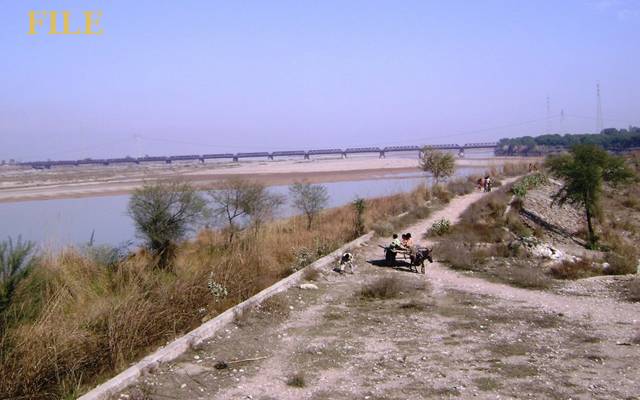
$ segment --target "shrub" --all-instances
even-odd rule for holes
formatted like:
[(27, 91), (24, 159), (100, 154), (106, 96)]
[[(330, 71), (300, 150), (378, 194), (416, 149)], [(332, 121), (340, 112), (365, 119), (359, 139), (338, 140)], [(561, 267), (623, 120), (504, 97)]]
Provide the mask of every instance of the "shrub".
[(309, 267), (311, 268), (306, 268), (303, 274), (303, 279), (309, 281), (315, 281), (319, 280), (320, 276), (320, 272), (318, 269)]
[(439, 260), (447, 262), (453, 269), (469, 270), (473, 264), (473, 259), (471, 250), (461, 242), (456, 240), (445, 240), (435, 244), (434, 253)]
[[(502, 171), (502, 173), (506, 176), (510, 177), (511, 176), (515, 176), (524, 174), (528, 172), (528, 164), (526, 163), (507, 163), (503, 166)], [(494, 176), (497, 174), (493, 174)]]
[(378, 279), (371, 283), (364, 285), (360, 291), (360, 297), (367, 299), (388, 299), (397, 297), (401, 291), (402, 287), (402, 282), (397, 277), (393, 276), (394, 277), (383, 277)]
[(372, 225), (372, 228), (378, 236), (382, 236), (384, 237), (389, 236), (394, 233), (395, 229), (392, 223), (387, 221), (381, 221), (383, 222), (379, 222)]
[(631, 258), (626, 257), (614, 252), (609, 252), (605, 257), (606, 262), (609, 264), (609, 268), (607, 268), (606, 272), (612, 275), (635, 274), (637, 271), (637, 266), (638, 262), (637, 259)]
[(352, 206), (354, 210), (355, 215), (354, 226), (355, 229), (354, 234), (355, 237), (358, 237), (364, 234), (365, 229), (364, 220), (364, 214), (366, 207), (366, 203), (365, 199), (361, 198), (357, 198), (352, 202)]
[[(10, 238), (4, 241), (0, 242), (0, 314), (9, 306), (17, 286), (27, 275), (35, 265), (36, 261), (34, 254), (34, 243), (29, 241), (22, 241), (20, 236), (15, 242)], [(2, 331), (2, 327), (0, 323), (0, 332)]]
[(454, 195), (463, 195), (468, 194), (474, 192), (475, 188), (475, 184), (467, 179), (460, 178), (452, 181), (449, 181), (446, 186), (448, 191)]
[(81, 250), (82, 255), (86, 257), (93, 262), (107, 268), (114, 268), (129, 255), (129, 248), (132, 242), (126, 242), (118, 246), (102, 245), (97, 246), (93, 245), (84, 246)]
[(506, 224), (509, 230), (520, 237), (528, 237), (532, 235), (531, 231), (521, 220), (519, 215), (511, 211), (506, 218)]
[(627, 301), (636, 302), (640, 302), (640, 277), (636, 277), (625, 283), (626, 297)]
[(450, 221), (446, 219), (443, 218), (433, 223), (428, 233), (431, 236), (441, 236), (449, 232), (451, 227)]
[(573, 280), (593, 276), (598, 275), (598, 271), (593, 267), (591, 259), (582, 259), (574, 262), (567, 260), (565, 260), (558, 264), (551, 267), (549, 272), (555, 279), (566, 279)]
[(550, 278), (546, 276), (539, 266), (533, 267), (523, 264), (516, 264), (512, 266), (506, 279), (514, 286), (531, 289), (547, 289), (552, 286), (552, 282)]
[(295, 259), (295, 262), (292, 268), (293, 272), (295, 272), (305, 267), (310, 264), (316, 259), (314, 252), (306, 247), (301, 247), (293, 250)]
[(441, 202), (445, 204), (449, 203), (453, 197), (450, 192), (449, 192), (441, 186), (437, 185), (432, 188), (433, 195)]
[(290, 386), (294, 387), (301, 388), (306, 386), (305, 375), (301, 372), (296, 372), (296, 373), (289, 377), (287, 381), (287, 385)]

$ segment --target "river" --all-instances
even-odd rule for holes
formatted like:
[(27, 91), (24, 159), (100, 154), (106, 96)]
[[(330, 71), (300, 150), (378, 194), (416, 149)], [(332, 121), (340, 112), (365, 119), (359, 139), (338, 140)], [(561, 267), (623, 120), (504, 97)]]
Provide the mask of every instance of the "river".
[[(117, 195), (113, 196), (29, 201), (0, 204), (0, 240), (9, 237), (16, 238), (20, 235), (23, 239), (35, 242), (43, 249), (56, 249), (70, 245), (80, 245), (88, 242), (92, 236), (96, 244), (118, 245), (135, 240), (135, 230), (131, 219), (127, 214), (128, 195)], [(411, 190), (427, 179), (420, 173), (392, 174), (376, 179), (324, 183), (329, 192), (329, 208), (347, 204), (357, 197), (370, 198), (390, 195)], [(485, 168), (457, 168), (456, 177), (482, 173)], [(279, 212), (279, 216), (284, 217), (293, 215), (295, 211), (287, 203)], [(270, 191), (288, 195), (288, 186), (271, 186)]]

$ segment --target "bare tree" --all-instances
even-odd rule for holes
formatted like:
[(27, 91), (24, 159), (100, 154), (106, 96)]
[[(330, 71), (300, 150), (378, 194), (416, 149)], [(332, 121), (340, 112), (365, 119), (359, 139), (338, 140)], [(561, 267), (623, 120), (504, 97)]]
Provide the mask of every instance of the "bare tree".
[(434, 180), (434, 185), (438, 185), (441, 179), (449, 177), (455, 172), (455, 157), (450, 153), (440, 151), (427, 146), (422, 151), (422, 155), (420, 161), (420, 167), (423, 171), (431, 173)]
[(165, 269), (172, 258), (177, 242), (182, 239), (199, 224), (206, 212), (206, 203), (191, 185), (175, 182), (146, 185), (135, 190), (129, 201), (128, 212), (134, 221), (137, 233), (146, 243), (147, 247), (158, 257), (158, 266)]
[(262, 225), (273, 218), (277, 211), (286, 201), (285, 196), (275, 193), (271, 193), (263, 186), (259, 185), (253, 195), (245, 205), (245, 211), (254, 230), (254, 234), (258, 234)]
[(304, 214), (307, 219), (307, 229), (311, 229), (312, 224), (317, 215), (325, 208), (328, 203), (329, 198), (327, 188), (322, 185), (315, 185), (308, 183), (295, 183), (288, 188), (292, 197), (293, 206)]
[(284, 203), (284, 199), (279, 195), (270, 193), (263, 184), (239, 178), (230, 178), (224, 182), (222, 188), (208, 192), (213, 204), (212, 210), (214, 216), (223, 219), (227, 226), (229, 233), (228, 240), (231, 244), (237, 232), (243, 229), (243, 221), (249, 223), (254, 226), (256, 234), (258, 232), (261, 225), (267, 220), (273, 217), (277, 209)]

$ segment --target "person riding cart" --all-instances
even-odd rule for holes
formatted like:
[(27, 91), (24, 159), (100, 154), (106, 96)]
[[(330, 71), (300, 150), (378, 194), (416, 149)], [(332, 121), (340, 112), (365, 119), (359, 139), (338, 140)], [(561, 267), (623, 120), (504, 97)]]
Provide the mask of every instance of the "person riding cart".
[(393, 234), (393, 239), (391, 243), (385, 250), (385, 260), (387, 265), (392, 267), (396, 265), (396, 260), (397, 252), (403, 248), (400, 240), (397, 234)]

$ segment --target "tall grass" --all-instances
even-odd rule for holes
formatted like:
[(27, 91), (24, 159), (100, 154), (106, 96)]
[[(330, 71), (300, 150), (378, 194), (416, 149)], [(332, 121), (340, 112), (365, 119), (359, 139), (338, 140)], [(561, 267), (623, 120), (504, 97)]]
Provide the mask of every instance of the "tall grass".
[[(297, 264), (296, 256), (300, 249), (306, 249), (306, 262), (310, 262), (332, 251), (354, 237), (353, 208), (349, 206), (323, 211), (313, 230), (308, 230), (303, 217), (295, 217), (266, 224), (259, 235), (242, 235), (230, 245), (221, 231), (203, 230), (193, 239), (178, 246), (172, 270), (166, 271), (154, 269), (154, 257), (142, 248), (107, 266), (81, 251), (71, 248), (56, 254), (46, 254), (39, 261), (39, 266), (16, 287), (11, 302), (3, 316), (6, 325), (0, 340), (0, 398), (24, 397), (57, 398), (75, 395), (122, 369), (154, 348), (186, 332), (291, 273)], [(383, 221), (404, 212), (417, 216), (424, 214), (420, 207), (424, 202), (425, 189), (421, 187), (413, 192), (369, 200), (364, 218), (365, 228), (370, 229), (374, 222)], [(212, 282), (220, 289), (214, 297), (207, 284)]]

